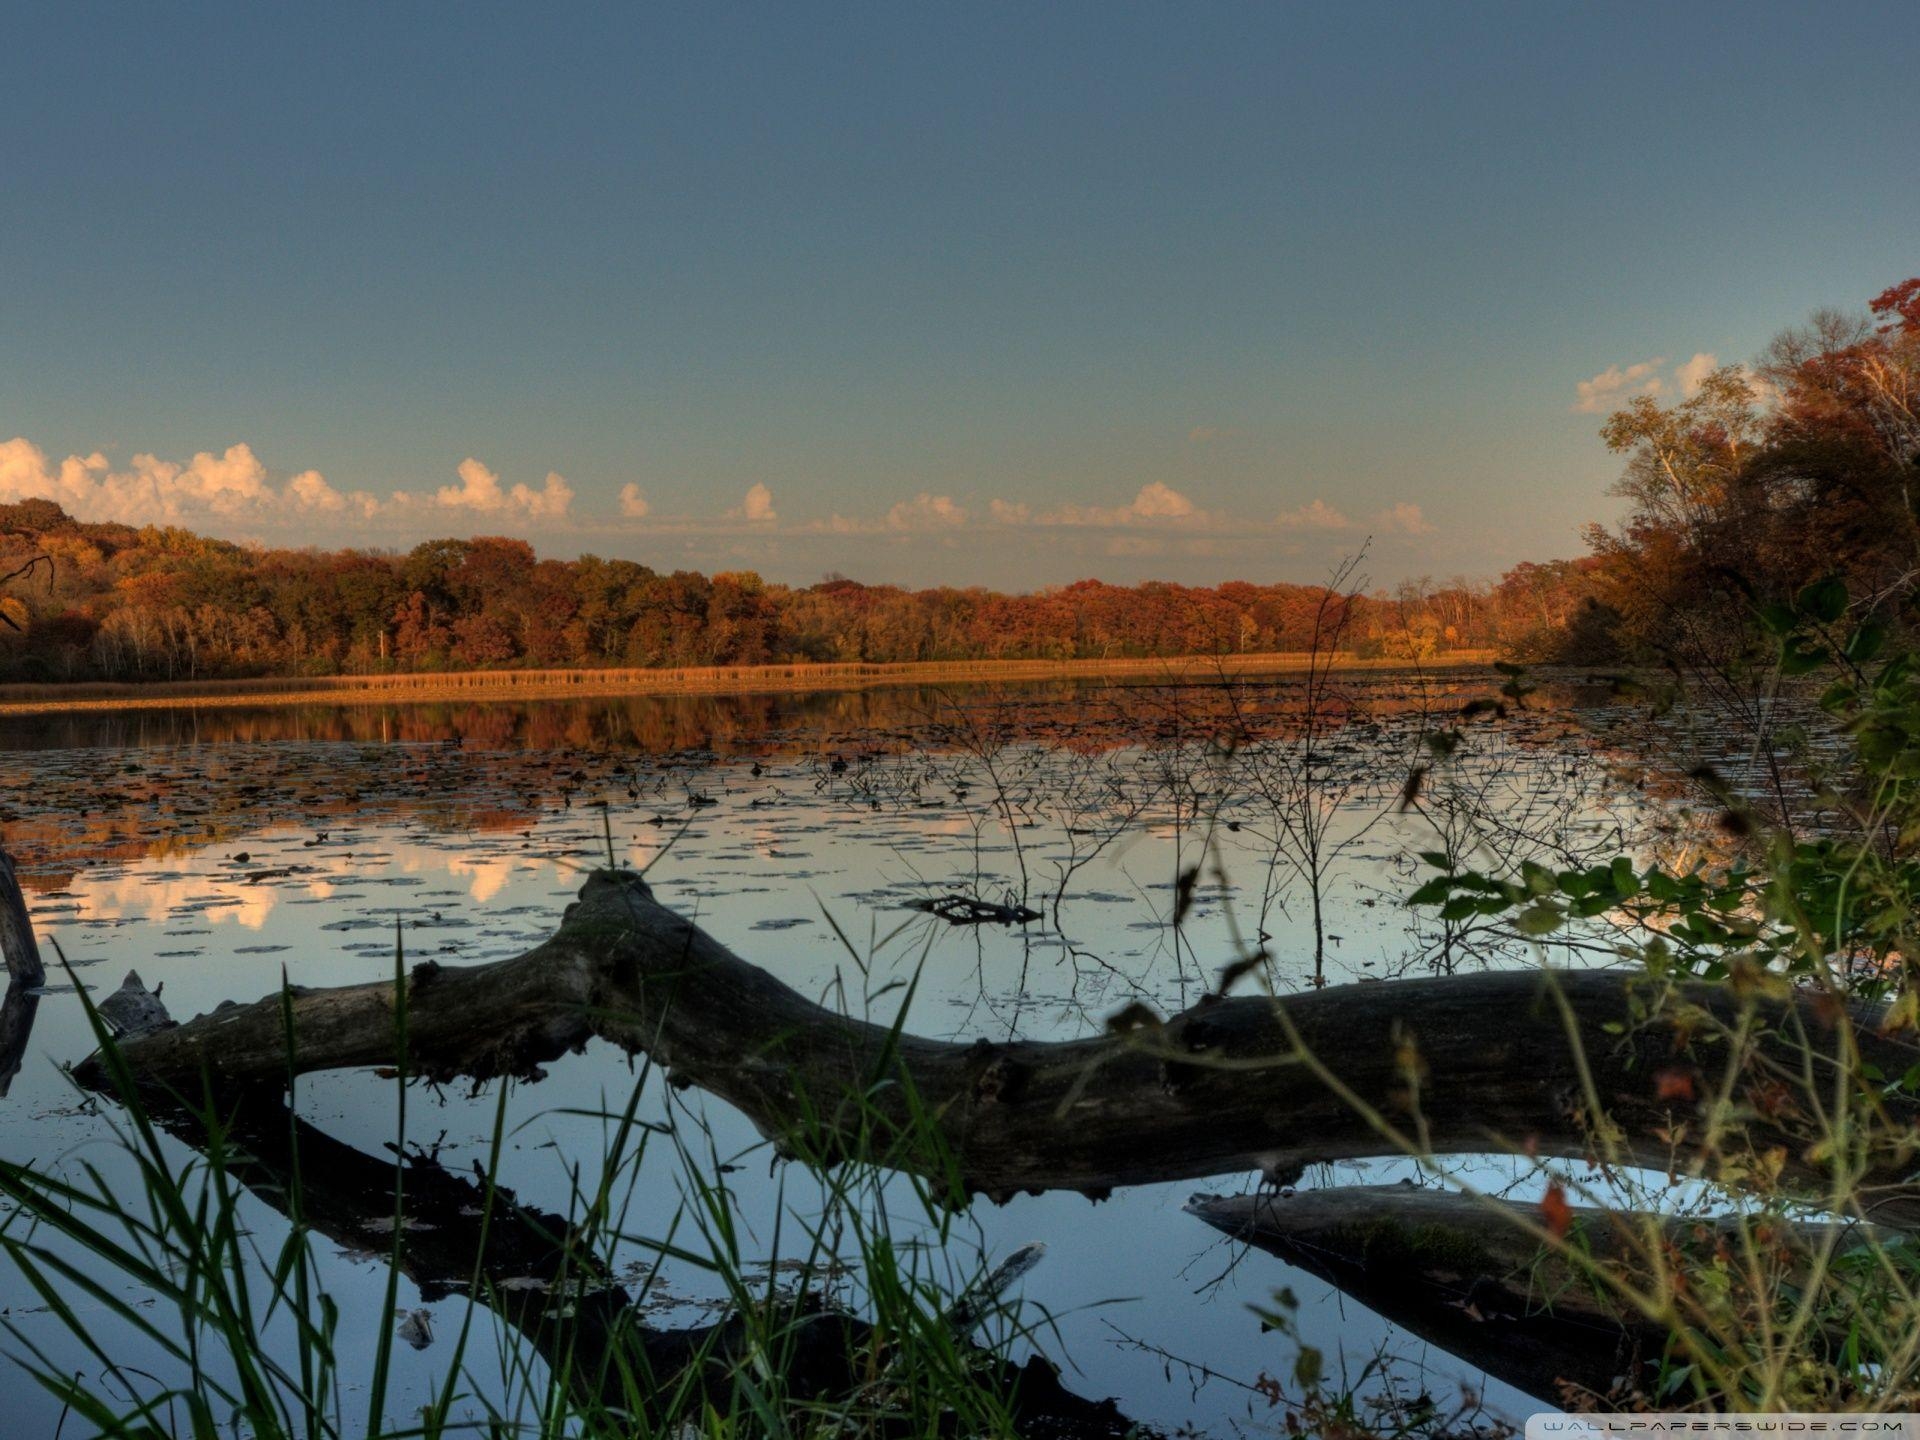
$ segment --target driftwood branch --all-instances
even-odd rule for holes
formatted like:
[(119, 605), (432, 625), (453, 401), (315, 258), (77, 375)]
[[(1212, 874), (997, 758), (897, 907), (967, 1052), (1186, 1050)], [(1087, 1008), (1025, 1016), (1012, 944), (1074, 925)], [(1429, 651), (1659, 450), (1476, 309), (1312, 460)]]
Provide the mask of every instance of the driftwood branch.
[[(1186, 1209), (1211, 1226), (1327, 1281), (1395, 1324), (1523, 1391), (1554, 1404), (1626, 1406), (1665, 1352), (1671, 1329), (1625, 1303), (1595, 1276), (1609, 1271), (1644, 1281), (1656, 1251), (1671, 1263), (1712, 1268), (1715, 1256), (1738, 1255), (1749, 1241), (1787, 1258), (1892, 1239), (1876, 1227), (1721, 1215), (1710, 1219), (1571, 1207), (1564, 1241), (1544, 1239), (1541, 1207), (1402, 1184), (1228, 1196), (1195, 1195)], [(1671, 1302), (1685, 1314), (1684, 1297)]]
[[(1783, 1179), (1815, 1188), (1824, 1174), (1808, 1155), (1814, 1130), (1794, 1100), (1795, 1084), (1827, 1085), (1849, 1042), (1884, 1074), (1904, 1074), (1920, 1057), (1909, 1037), (1879, 1032), (1879, 1014), (1807, 999), (1744, 999), (1728, 986), (1687, 985), (1653, 1005), (1628, 972), (1512, 972), (1332, 987), (1296, 996), (1213, 999), (1163, 1022), (1071, 1042), (946, 1043), (840, 1015), (811, 1002), (659, 903), (638, 875), (606, 871), (590, 877), (553, 938), (521, 956), (467, 969), (419, 964), (406, 979), (407, 1067), (425, 1077), (526, 1075), (597, 1036), (652, 1057), (675, 1083), (698, 1085), (738, 1107), (775, 1141), (817, 1163), (859, 1152), (887, 1165), (957, 1175), (969, 1192), (1070, 1189), (1101, 1195), (1112, 1187), (1257, 1169), (1283, 1180), (1310, 1163), (1399, 1153), (1406, 1140), (1382, 1132), (1390, 1122), (1434, 1153), (1518, 1152), (1589, 1157), (1607, 1134), (1606, 1157), (1664, 1168), (1690, 1160), (1707, 1129), (1677, 1076), (1714, 1075), (1725, 1035), (1742, 1026), (1756, 1035), (1753, 1084), (1778, 1086), (1739, 1137), (1754, 1152), (1782, 1149)], [(197, 1094), (203, 1075), (218, 1089), (279, 1089), (291, 1072), (396, 1064), (401, 1052), (392, 982), (293, 992), (289, 1037), (278, 994), (124, 1042), (124, 1060), (144, 1082)], [(1885, 1189), (1872, 1217), (1891, 1224), (1916, 1208), (1901, 1183), (1913, 1169), (1916, 1105), (1896, 1094), (1875, 1121), (1884, 1140), (1865, 1180)], [(105, 1071), (96, 1056), (75, 1069), (82, 1084), (102, 1089)], [(914, 1142), (931, 1115), (944, 1156)]]

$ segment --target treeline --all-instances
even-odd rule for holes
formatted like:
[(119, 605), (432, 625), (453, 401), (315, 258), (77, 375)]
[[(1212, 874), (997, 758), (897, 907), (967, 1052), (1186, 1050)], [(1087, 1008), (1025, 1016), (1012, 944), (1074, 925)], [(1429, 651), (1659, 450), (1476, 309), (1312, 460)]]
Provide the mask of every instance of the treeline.
[[(1708, 374), (1673, 404), (1643, 394), (1610, 417), (1600, 434), (1627, 461), (1613, 492), (1628, 501), (1628, 513), (1617, 530), (1589, 527), (1590, 557), (1567, 566), (1537, 567), (1543, 626), (1519, 648), (1536, 660), (1663, 659), (1690, 666), (1735, 664), (1771, 654), (1767, 623), (1805, 587), (1838, 575), (1854, 598), (1855, 622), (1867, 615), (1912, 626), (1920, 570), (1920, 277), (1882, 291), (1862, 313), (1822, 312), (1778, 336), (1751, 370), (1731, 365)], [(1502, 583), (1515, 586), (1525, 565)]]
[(49, 500), (0, 505), (0, 574), (43, 554), (53, 562), (9, 583), (0, 605), (18, 626), (0, 631), (0, 678), (12, 680), (125, 679), (159, 680), (510, 667), (674, 666), (790, 662), (1132, 657), (1309, 649), (1317, 632), (1363, 654), (1423, 656), (1496, 644), (1500, 625), (1490, 593), (1466, 584), (1405, 586), (1394, 596), (1330, 595), (1324, 587), (1232, 582), (1208, 589), (1153, 582), (1124, 588), (1090, 580), (1026, 595), (948, 588), (909, 590), (833, 577), (804, 589), (768, 583), (752, 572), (661, 572), (637, 562), (588, 556), (572, 561), (540, 559), (523, 540), (490, 537), (425, 542), (407, 553), (255, 549), (173, 529), (78, 522)]
[(1860, 604), (1886, 616), (1911, 610), (1920, 572), (1920, 278), (1887, 289), (1860, 314), (1823, 313), (1778, 337), (1752, 371), (1731, 365), (1697, 377), (1673, 403), (1642, 393), (1608, 420), (1601, 435), (1627, 462), (1616, 488), (1629, 510), (1617, 529), (1590, 528), (1585, 558), (1518, 565), (1494, 585), (1409, 583), (1390, 594), (1336, 594), (1312, 585), (1116, 586), (1090, 580), (1027, 594), (872, 586), (837, 576), (806, 588), (770, 584), (752, 572), (659, 571), (629, 559), (540, 560), (525, 541), (500, 537), (428, 541), (407, 553), (256, 549), (171, 529), (77, 522), (49, 499), (0, 506), (0, 576), (47, 556), (0, 591), (0, 680), (159, 680), (516, 667), (664, 667), (802, 662), (1141, 657), (1340, 648), (1368, 656), (1420, 658), (1488, 647), (1531, 661), (1669, 660), (1717, 664), (1750, 642), (1757, 619), (1813, 582), (1839, 574)]

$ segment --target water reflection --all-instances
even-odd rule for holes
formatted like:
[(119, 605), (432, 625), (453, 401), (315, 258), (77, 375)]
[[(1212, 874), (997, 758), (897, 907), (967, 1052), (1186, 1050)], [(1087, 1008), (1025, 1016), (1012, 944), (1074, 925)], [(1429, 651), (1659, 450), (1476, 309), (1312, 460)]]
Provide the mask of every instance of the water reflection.
[[(1245, 766), (1298, 729), (1299, 691), (1284, 681), (1228, 688), (1046, 684), (972, 691), (867, 691), (844, 694), (90, 715), (43, 723), (0, 759), (1, 813), (42, 933), (55, 937), (85, 983), (106, 991), (134, 964), (181, 1018), (292, 984), (335, 985), (390, 977), (396, 954), (462, 965), (515, 954), (546, 938), (588, 869), (608, 861), (645, 869), (663, 899), (804, 994), (890, 1019), (914, 979), (912, 1029), (935, 1037), (1063, 1037), (1096, 1031), (1123, 1004), (1181, 1010), (1211, 987), (1223, 961), (1263, 951), (1266, 980), (1284, 992), (1315, 982), (1313, 913), (1275, 857), (1274, 806)], [(1492, 935), (1421, 929), (1398, 903), (1438, 823), (1502, 827), (1573, 855), (1616, 843), (1640, 815), (1549, 706), (1489, 740), (1445, 781), (1459, 807), (1395, 805), (1424, 733), (1482, 682), (1367, 675), (1325, 762), (1345, 778), (1326, 817), (1344, 858), (1322, 897), (1326, 979), (1384, 978), (1421, 967), (1499, 962)], [(1038, 1238), (1053, 1250), (1027, 1290), (1056, 1314), (1081, 1394), (1120, 1396), (1127, 1414), (1166, 1425), (1257, 1421), (1244, 1392), (1170, 1385), (1131, 1345), (1202, 1356), (1215, 1371), (1249, 1377), (1291, 1360), (1246, 1311), (1282, 1282), (1301, 1293), (1323, 1346), (1365, 1354), (1393, 1332), (1310, 1278), (1233, 1264), (1196, 1294), (1194, 1267), (1221, 1272), (1221, 1254), (1183, 1211), (1181, 1188), (1124, 1190), (1092, 1215), (1078, 1195), (1028, 1197), (968, 1213), (971, 1241), (992, 1256)], [(502, 1177), (530, 1206), (565, 1211), (577, 1166), (591, 1166), (633, 1082), (627, 1058), (598, 1045), (509, 1097), (513, 1138)], [(79, 1145), (101, 1164), (102, 1117), (83, 1112), (55, 1068), (92, 1048), (78, 1004), (50, 995), (0, 1123), (0, 1152), (57, 1165)], [(641, 1114), (665, 1126), (697, 1118), (716, 1154), (743, 1167), (733, 1180), (755, 1245), (770, 1244), (780, 1206), (806, 1208), (804, 1176), (774, 1181), (758, 1134), (720, 1103), (647, 1084)], [(375, 1157), (392, 1134), (392, 1086), (368, 1074), (337, 1074), (303, 1082), (299, 1113), (338, 1141)], [(486, 1154), (492, 1097), (420, 1096), (445, 1164), (461, 1169)], [(912, 905), (950, 894), (1025, 904), (1042, 917), (1027, 926), (952, 926)], [(335, 1257), (328, 1278), (349, 1315), (377, 1306), (379, 1262), (358, 1253)], [(687, 1182), (671, 1170), (640, 1178), (640, 1213), (673, 1214)], [(431, 1390), (435, 1354), (402, 1355), (395, 1405)], [(672, 1271), (662, 1283), (692, 1306), (712, 1297), (697, 1274)], [(415, 1282), (408, 1306), (459, 1307)], [(51, 1320), (21, 1313), (36, 1340), (57, 1343)]]

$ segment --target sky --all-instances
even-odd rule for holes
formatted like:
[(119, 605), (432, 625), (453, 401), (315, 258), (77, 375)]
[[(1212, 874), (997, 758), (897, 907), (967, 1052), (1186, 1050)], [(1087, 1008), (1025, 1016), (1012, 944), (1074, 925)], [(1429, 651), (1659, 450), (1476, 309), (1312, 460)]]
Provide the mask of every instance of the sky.
[(6, 12), (0, 182), (0, 501), (48, 493), (85, 518), (171, 523), (261, 544), (405, 547), (431, 535), (518, 534), (552, 555), (622, 555), (659, 568), (748, 569), (795, 584), (838, 572), (873, 582), (1036, 588), (1078, 579), (1313, 580), (1364, 543), (1373, 581), (1494, 575), (1519, 560), (1578, 554), (1582, 524), (1616, 516), (1600, 421), (1636, 390), (1674, 399), (1710, 364), (1744, 361), (1817, 306), (1852, 307), (1920, 269), (1920, 28), (1912, 4), (1400, 4), (13, 6)]

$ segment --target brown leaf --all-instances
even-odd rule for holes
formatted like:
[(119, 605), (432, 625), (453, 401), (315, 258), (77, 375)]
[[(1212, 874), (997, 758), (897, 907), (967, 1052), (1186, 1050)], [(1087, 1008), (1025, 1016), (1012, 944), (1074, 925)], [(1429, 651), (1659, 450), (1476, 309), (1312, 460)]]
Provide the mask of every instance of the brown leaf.
[(1655, 1076), (1657, 1097), (1663, 1101), (1693, 1102), (1696, 1098), (1694, 1078), (1690, 1072), (1682, 1069), (1666, 1069)]
[(1572, 1208), (1567, 1200), (1563, 1187), (1556, 1181), (1551, 1184), (1540, 1202), (1540, 1206), (1543, 1222), (1554, 1238), (1565, 1238), (1574, 1218)]

